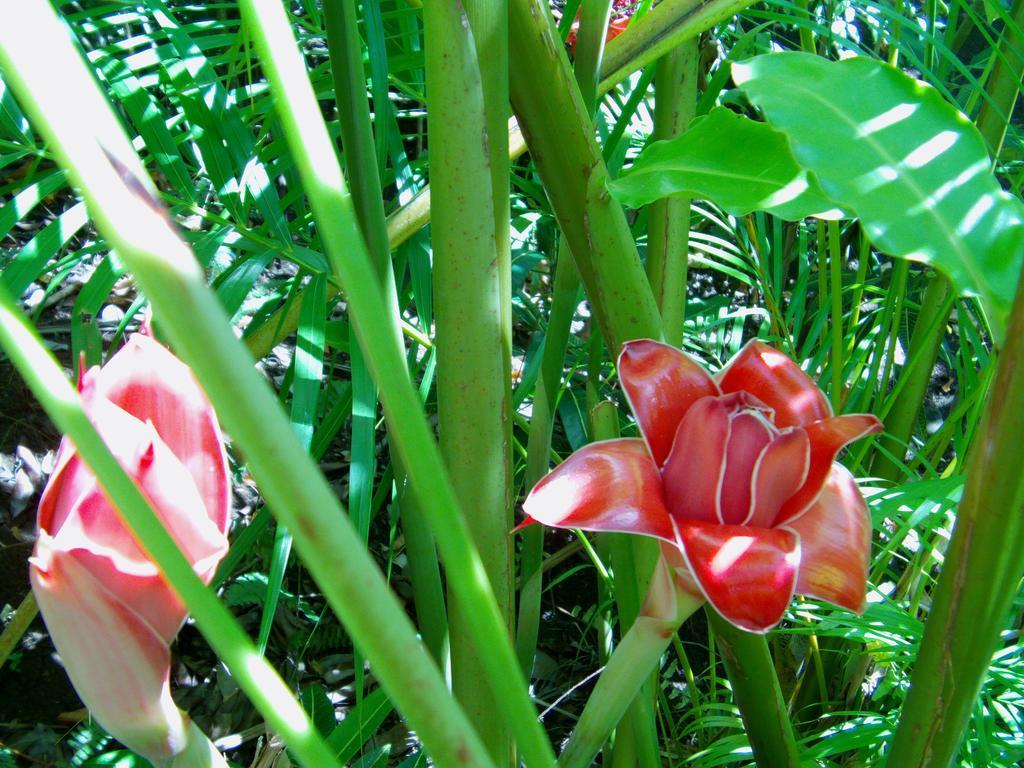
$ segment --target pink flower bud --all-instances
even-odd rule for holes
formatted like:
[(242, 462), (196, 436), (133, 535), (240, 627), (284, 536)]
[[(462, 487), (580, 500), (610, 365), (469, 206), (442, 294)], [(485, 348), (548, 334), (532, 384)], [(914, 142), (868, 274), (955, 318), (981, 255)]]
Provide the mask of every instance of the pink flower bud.
[[(128, 531), (67, 437), (59, 448), (56, 467), (44, 491), (38, 510), (39, 537), (29, 566), (33, 590), (51, 636), (79, 696), (100, 723), (127, 746), (156, 763), (170, 760), (188, 746), (189, 723), (171, 699), (169, 684), (170, 660), (169, 646), (185, 619), (187, 610)], [(150, 336), (137, 333), (102, 367), (88, 370), (79, 386), (86, 413), (117, 460), (138, 485), (199, 576), (208, 584), (227, 549), (226, 533), (230, 518), (230, 480), (222, 438), (215, 414), (188, 367)]]

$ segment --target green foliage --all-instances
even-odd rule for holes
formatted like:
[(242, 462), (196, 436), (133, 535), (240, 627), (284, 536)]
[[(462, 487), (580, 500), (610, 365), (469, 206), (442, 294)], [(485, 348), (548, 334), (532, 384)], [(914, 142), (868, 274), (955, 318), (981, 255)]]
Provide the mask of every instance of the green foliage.
[(631, 167), (610, 185), (611, 192), (627, 206), (639, 208), (667, 195), (711, 199), (733, 216), (744, 216), (756, 210), (767, 211), (790, 221), (835, 210), (837, 204), (825, 195), (814, 177), (797, 164), (785, 135), (763, 123), (757, 122), (720, 107), (697, 119), (678, 138), (653, 143), (644, 150)]
[[(963, 2), (886, 4), (845, 0), (833, 3), (760, 2), (701, 40), (699, 119), (676, 140), (651, 144), (653, 71), (617, 85), (602, 99), (594, 123), (612, 171), (611, 193), (633, 208), (628, 222), (642, 257), (648, 245), (648, 203), (667, 193), (698, 199), (692, 204), (684, 347), (714, 369), (752, 335), (774, 341), (825, 386), (847, 410), (886, 414), (896, 403), (895, 383), (906, 364), (931, 269), (943, 270), (966, 295), (941, 322), (942, 343), (906, 454), (893, 457), (907, 470), (899, 485), (865, 480), (873, 522), (870, 606), (860, 617), (811, 600), (796, 603), (770, 643), (807, 766), (880, 765), (901, 711), (964, 484), (963, 466), (991, 391), (995, 347), (1009, 311), (1024, 246), (1020, 201), (1024, 138), (1019, 112), (1003, 115), (1007, 138), (993, 159), (970, 123), (987, 103), (994, 62), (1013, 58), (997, 49), (1012, 8)], [(348, 304), (334, 299), (329, 264), (259, 61), (233, 3), (64, 3), (61, 10), (237, 329), (250, 341), (267, 332), (281, 345), (261, 365), (340, 498), (356, 502), (367, 547), (415, 616), (404, 512), (397, 509), (389, 437), (364, 388), (355, 403), (360, 435), (352, 442), (353, 378), (369, 374), (352, 356)], [(22, 111), (0, 78), (0, 282), (16, 292), (66, 366), (100, 362), (145, 303)], [(425, 755), (367, 669), (366, 696), (349, 695), (359, 656), (302, 563), (281, 553), (273, 578), (271, 538), (260, 534), (270, 517), (237, 454), (240, 516), (227, 566), (218, 576), (222, 598), (255, 638), (271, 584), (278, 608), (268, 612), (266, 654), (297, 692), (342, 761), (367, 765), (426, 765)], [(566, 354), (554, 362), (552, 461), (588, 440), (588, 411), (596, 398), (622, 399), (584, 294), (556, 295), (557, 231), (547, 194), (528, 156), (512, 166), (513, 351), (518, 417), (511, 441), (519, 492), (546, 341), (567, 332)], [(360, 56), (374, 113), (374, 153), (387, 213), (407, 213), (430, 174), (421, 11), (405, 0), (363, 2)], [(614, 607), (594, 596), (600, 575), (575, 538), (548, 535), (538, 648), (531, 690), (555, 744), (567, 737), (590, 689), (584, 682), (606, 660), (597, 627), (615, 625)], [(751, 765), (750, 746), (710, 633), (694, 619), (662, 663), (656, 710), (662, 758), (667, 765)], [(1023, 605), (1019, 593), (977, 698), (955, 765), (1014, 766), (1024, 757)], [(399, 230), (392, 219), (392, 264), (411, 371), (429, 415), (435, 416), (432, 265), (428, 230)], [(202, 680), (206, 723), (235, 723), (240, 765), (255, 757), (260, 721), (194, 631), (187, 629), (176, 651), (182, 677)], [(18, 731), (3, 724), (0, 766), (63, 760), (73, 766), (137, 764), (94, 725), (79, 725), (61, 739), (50, 727)], [(341, 135), (319, 3), (288, 5), (331, 137)], [(835, 207), (857, 218), (839, 224), (838, 280), (833, 282), (826, 230), (804, 217)], [(863, 477), (877, 449), (865, 443), (841, 459)], [(892, 125), (867, 132), (863, 126), (886, 114)], [(354, 706), (346, 712), (332, 704), (340, 690)], [(563, 330), (554, 306), (572, 307)]]
[(998, 339), (1004, 332), (1024, 258), (1024, 207), (1019, 199), (1003, 191), (989, 171), (990, 158), (979, 132), (934, 89), (923, 85), (891, 66), (859, 57), (833, 63), (809, 54), (792, 52), (759, 57), (732, 65), (733, 76), (754, 103), (763, 109), (772, 125), (787, 135), (800, 164), (816, 176), (826, 193), (859, 216), (874, 244), (884, 253), (933, 264), (948, 274), (959, 289), (978, 296), (989, 313)]

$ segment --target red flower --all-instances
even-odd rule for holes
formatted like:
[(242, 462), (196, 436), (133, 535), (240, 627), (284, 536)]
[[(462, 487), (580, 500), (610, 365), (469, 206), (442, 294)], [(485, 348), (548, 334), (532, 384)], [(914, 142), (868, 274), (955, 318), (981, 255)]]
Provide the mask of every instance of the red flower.
[[(39, 537), (29, 566), (33, 589), (55, 646), (81, 699), (105, 728), (129, 747), (157, 763), (167, 762), (187, 747), (189, 726), (169, 695), (170, 645), (187, 615), (184, 606), (118, 518), (92, 474), (66, 437), (59, 448), (57, 465), (42, 496), (38, 512)], [(208, 583), (227, 548), (226, 532), (230, 517), (230, 479), (221, 435), (213, 410), (187, 367), (153, 338), (138, 333), (102, 367), (85, 372), (80, 387), (86, 413), (118, 461), (139, 486), (200, 577)]]
[(866, 414), (835, 416), (821, 391), (792, 360), (760, 341), (749, 342), (714, 378), (685, 353), (661, 343), (640, 339), (625, 344), (618, 362), (619, 375), (644, 439), (619, 439), (590, 444), (579, 450), (537, 484), (523, 505), (530, 519), (557, 527), (636, 533), (656, 537), (678, 548), (681, 557), (670, 558), (682, 577), (693, 582), (723, 617), (746, 631), (765, 632), (779, 622), (795, 591), (860, 612), (864, 603), (870, 534), (866, 505), (850, 473), (834, 460), (843, 445), (883, 428), (876, 417)]
[[(607, 28), (605, 42), (609, 42), (627, 29), (638, 4), (633, 0), (614, 0)], [(581, 11), (578, 10), (566, 39), (566, 43), (575, 56), (576, 51), (577, 37)]]

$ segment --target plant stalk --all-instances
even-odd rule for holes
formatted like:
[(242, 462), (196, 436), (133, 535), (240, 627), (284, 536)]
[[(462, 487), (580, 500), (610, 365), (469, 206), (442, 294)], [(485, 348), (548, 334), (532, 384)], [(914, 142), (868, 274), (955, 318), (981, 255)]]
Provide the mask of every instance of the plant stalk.
[(952, 537), (935, 592), (911, 680), (911, 685), (888, 757), (888, 766), (903, 768), (947, 768), (955, 757), (994, 651), (999, 647), (999, 636), (1009, 620), (1012, 601), (1024, 571), (1024, 474), (1016, 470), (1024, 461), (1020, 436), (1024, 433), (1024, 341), (1024, 279), (1018, 285), (1004, 350), (1000, 353), (997, 372), (979, 434), (968, 456), (965, 487)]
[[(438, 415), (441, 451), (461, 507), (474, 512), (467, 519), (471, 536), (482, 557), (505, 629), (510, 634), (512, 568), (510, 490), (509, 385), (503, 294), (502, 266), (508, 266), (508, 236), (504, 238), (501, 258), (496, 239), (496, 211), (482, 73), (470, 21), (460, 3), (430, 0), (424, 4), (430, 169), (433, 199), (432, 239), (436, 334)], [(508, 728), (491, 690), (481, 685), (483, 656), (490, 650), (477, 645), (470, 628), (475, 619), (472, 606), (460, 603), (457, 585), (449, 582), (449, 616), (453, 690), (498, 765), (510, 764), (512, 747)], [(498, 19), (478, 3), (482, 22)], [(503, 195), (502, 220), (508, 225), (507, 190)], [(488, 39), (493, 42), (492, 30), (483, 22)]]
[(733, 626), (722, 618), (709, 606), (706, 612), (733, 689), (733, 695), (739, 708), (759, 768), (799, 768), (800, 760), (792, 724), (789, 718), (768, 647), (763, 636), (745, 632)]
[[(688, 255), (690, 219), (690, 199), (673, 197), (659, 199), (649, 206), (648, 239), (646, 269), (662, 318), (666, 343), (682, 346), (687, 291)], [(667, 140), (682, 134), (695, 115), (697, 99), (697, 67), (699, 59), (698, 40), (694, 37), (668, 52), (656, 65), (655, 90), (654, 140)]]

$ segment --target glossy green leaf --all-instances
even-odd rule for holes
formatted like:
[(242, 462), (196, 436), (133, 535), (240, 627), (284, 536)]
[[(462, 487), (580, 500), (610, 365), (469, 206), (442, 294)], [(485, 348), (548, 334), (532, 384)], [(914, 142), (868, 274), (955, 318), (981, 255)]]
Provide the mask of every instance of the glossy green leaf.
[(833, 63), (813, 55), (789, 52), (756, 57), (732, 66), (733, 77), (774, 126), (788, 135), (797, 161), (816, 176), (825, 192), (860, 217), (872, 242), (885, 253), (930, 264), (946, 273), (960, 291), (980, 297), (998, 339), (1003, 335), (1024, 253), (1024, 205), (1001, 189), (990, 170), (990, 160), (982, 138), (972, 124), (932, 88), (883, 63), (862, 57)]
[(624, 204), (637, 208), (664, 197), (673, 196), (711, 199), (734, 215), (744, 215), (756, 210), (766, 210), (790, 221), (828, 212), (830, 218), (838, 216), (837, 206), (822, 190), (814, 177), (798, 165), (785, 135), (766, 124), (754, 121), (723, 108), (717, 108), (693, 121), (688, 130), (674, 139), (656, 142), (643, 151), (631, 169), (610, 184), (611, 193)]

